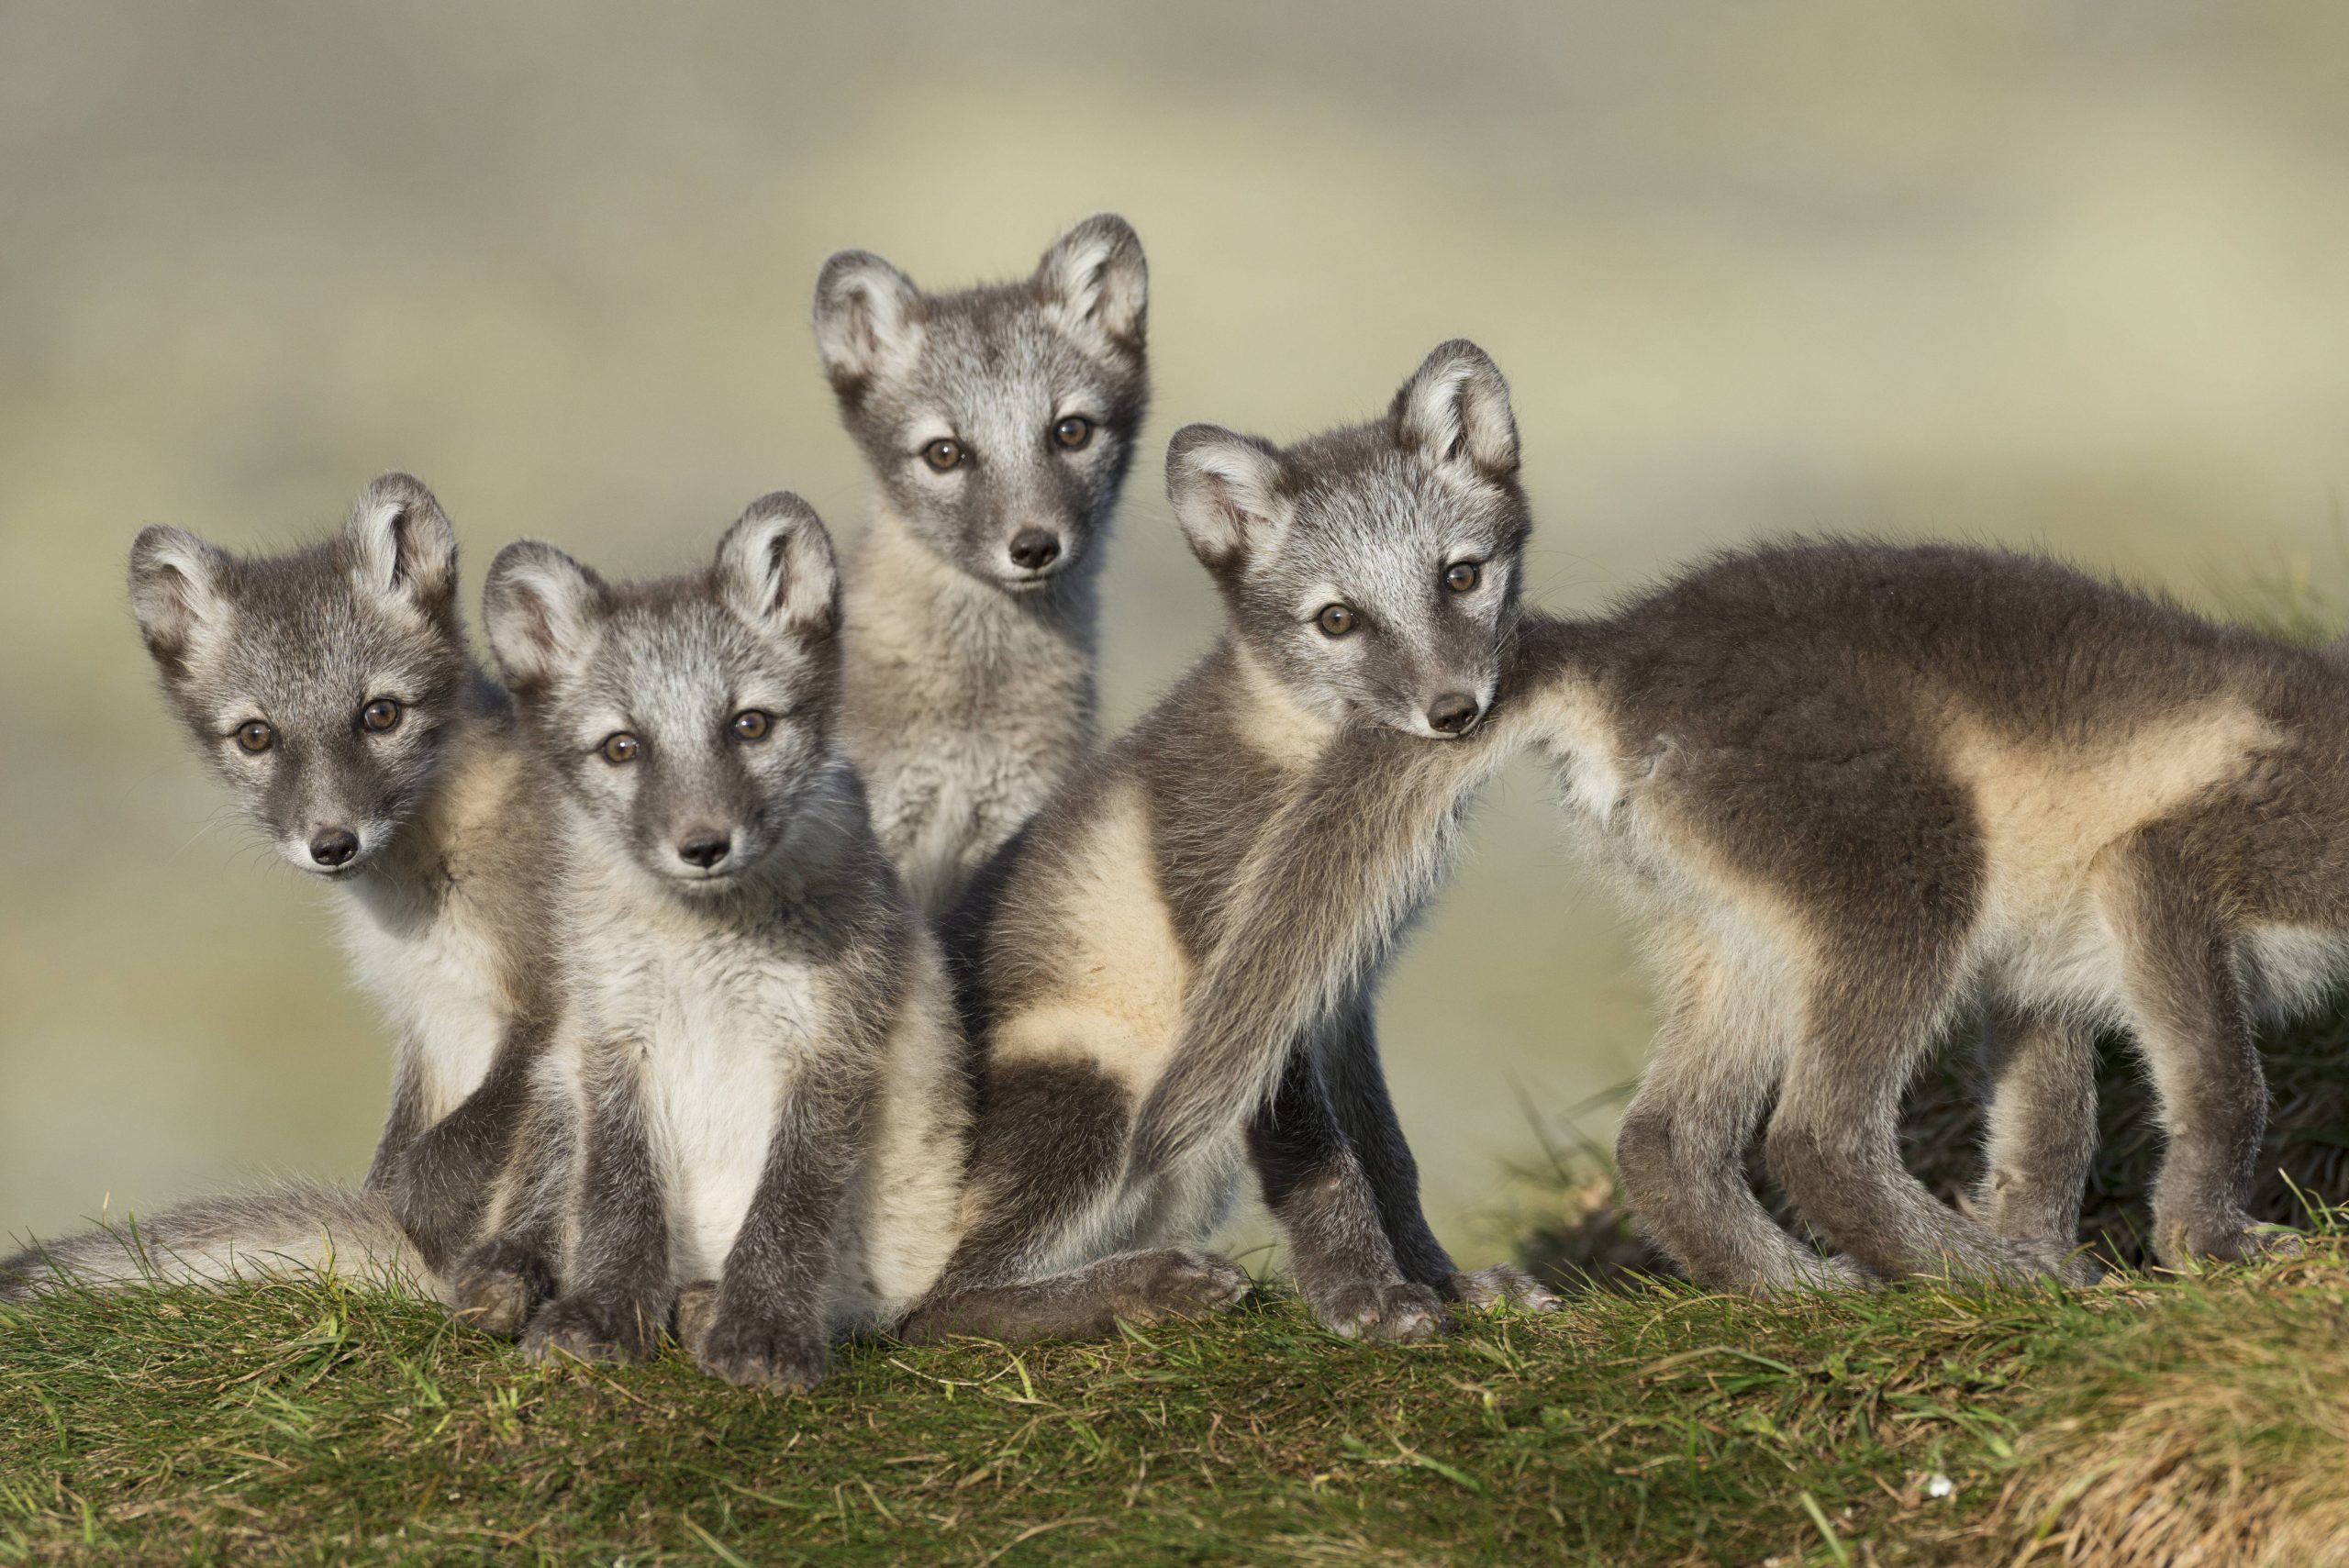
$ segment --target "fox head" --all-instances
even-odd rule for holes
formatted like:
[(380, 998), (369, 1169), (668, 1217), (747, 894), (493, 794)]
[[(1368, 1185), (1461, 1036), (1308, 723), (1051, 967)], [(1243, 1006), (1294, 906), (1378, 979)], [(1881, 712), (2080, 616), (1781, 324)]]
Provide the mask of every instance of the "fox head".
[(1356, 715), (1412, 735), (1448, 740), (1469, 732), (1490, 706), (1517, 616), (1529, 513), (1518, 478), (1519, 446), (1506, 384), (1491, 360), (1473, 344), (1458, 339), (1436, 348), (1397, 395), (1386, 418), (1315, 436), (1285, 448), (1211, 425), (1187, 425), (1171, 440), (1167, 485), (1177, 521), (1223, 596), (1235, 639), (1307, 709), (1334, 721)]
[(1080, 223), (1053, 244), (1024, 283), (927, 295), (881, 257), (859, 250), (835, 253), (821, 270), (814, 302), (815, 340), (847, 428), (863, 450), (890, 507), (933, 553), (977, 579), (1013, 593), (1039, 592), (1093, 560), (1125, 477), (1147, 399), (1145, 338), (1147, 269), (1140, 241), (1123, 218), (1104, 213)]
[(129, 562), (130, 596), (143, 638), (171, 698), (203, 755), (280, 855), (300, 869), (333, 878), (356, 873), (381, 852), (431, 789), (448, 727), (461, 717), (475, 673), (466, 654), (457, 600), (456, 540), (449, 520), (429, 489), (408, 474), (385, 473), (359, 495), (338, 538), (285, 556), (238, 558), (178, 528), (150, 526), (136, 538)]
[(796, 494), (762, 496), (727, 532), (708, 570), (661, 581), (614, 585), (551, 545), (528, 539), (507, 546), (494, 562), (484, 593), (489, 640), (540, 755), (601, 848), (684, 892), (736, 886), (768, 862), (817, 781), (836, 762), (838, 582), (830, 541), (815, 511)]

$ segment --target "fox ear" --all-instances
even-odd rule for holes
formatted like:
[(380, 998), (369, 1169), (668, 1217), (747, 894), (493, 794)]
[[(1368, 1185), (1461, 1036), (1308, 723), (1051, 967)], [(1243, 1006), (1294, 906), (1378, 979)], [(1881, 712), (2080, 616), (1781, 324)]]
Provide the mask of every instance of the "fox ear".
[(221, 582), (229, 562), (226, 553), (187, 531), (158, 524), (145, 528), (138, 534), (130, 555), (128, 579), (132, 606), (150, 653), (169, 675), (184, 672), (192, 649), (198, 639), (219, 630), (229, 614)]
[(510, 689), (518, 694), (532, 694), (584, 667), (594, 650), (601, 620), (609, 607), (609, 590), (600, 576), (553, 546), (540, 540), (521, 540), (507, 545), (494, 561), (484, 589), (484, 622), (491, 648)]
[(910, 280), (883, 258), (863, 250), (843, 250), (829, 257), (819, 272), (813, 306), (814, 330), (820, 361), (836, 392), (846, 395), (872, 381), (902, 374), (918, 360), (925, 332), (920, 295)]
[(1435, 348), (1397, 394), (1391, 412), (1397, 439), (1430, 465), (1440, 469), (1461, 465), (1489, 480), (1515, 474), (1519, 465), (1519, 442), (1506, 381), (1492, 360), (1479, 347), (1464, 339), (1453, 339)]
[(1138, 236), (1123, 217), (1105, 212), (1087, 218), (1064, 233), (1042, 257), (1030, 284), (1039, 297), (1077, 332), (1097, 334), (1113, 346), (1130, 351), (1139, 350), (1144, 340), (1148, 291), (1147, 262)]
[(775, 492), (754, 500), (718, 544), (715, 576), (721, 601), (744, 621), (756, 628), (809, 638), (829, 636), (838, 622), (839, 579), (829, 535), (813, 507), (795, 492)]
[(1286, 525), (1289, 508), (1280, 491), (1282, 470), (1276, 451), (1265, 441), (1209, 424), (1192, 424), (1178, 430), (1170, 442), (1167, 462), (1167, 490), (1174, 513), (1194, 553), (1212, 573), (1275, 544)]
[(408, 606), (429, 619), (446, 622), (453, 617), (458, 589), (457, 546), (452, 526), (429, 489), (410, 474), (395, 472), (381, 475), (359, 494), (344, 528), (353, 584), (362, 595)]

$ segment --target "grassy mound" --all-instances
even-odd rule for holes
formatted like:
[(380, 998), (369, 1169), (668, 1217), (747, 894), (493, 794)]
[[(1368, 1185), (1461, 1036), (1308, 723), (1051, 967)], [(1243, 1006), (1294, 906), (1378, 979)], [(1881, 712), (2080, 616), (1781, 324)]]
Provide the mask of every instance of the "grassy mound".
[(1476, 1318), (1433, 1347), (1355, 1346), (1319, 1332), (1295, 1300), (1275, 1294), (1227, 1320), (1151, 1329), (1102, 1346), (858, 1348), (814, 1396), (745, 1394), (713, 1384), (674, 1356), (640, 1368), (535, 1367), (424, 1306), (329, 1280), (50, 1301), (0, 1311), (0, 1561), (551, 1561), (745, 1562), (2010, 1562), (2028, 1547), (2084, 1561), (2321, 1562), (2346, 1520), (2337, 1479), (2349, 1462), (2349, 1267), (2330, 1236), (2300, 1261), (2073, 1294), (1906, 1287), (1831, 1298), (1753, 1302), (1657, 1284), (1580, 1296), (1552, 1318)]

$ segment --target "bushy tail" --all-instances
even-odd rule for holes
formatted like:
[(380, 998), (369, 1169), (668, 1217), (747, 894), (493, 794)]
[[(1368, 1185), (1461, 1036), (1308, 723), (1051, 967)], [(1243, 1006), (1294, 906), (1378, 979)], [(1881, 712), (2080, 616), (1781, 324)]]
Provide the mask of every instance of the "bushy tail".
[(1249, 1117), (1275, 1089), (1292, 1045), (1387, 960), (1417, 909), (1443, 875), (1464, 805), (1512, 750), (1507, 737), (1479, 735), (1457, 741), (1419, 740), (1382, 728), (1342, 736), (1323, 756), (1305, 789), (1280, 808), (1250, 856), (1225, 911), (1224, 936), (1190, 989), (1175, 1049), (1137, 1118), (1126, 1172), (1129, 1185), (1148, 1182)]
[(30, 1247), (0, 1262), (0, 1300), (25, 1300), (51, 1288), (116, 1289), (178, 1284), (207, 1284), (332, 1269), (345, 1277), (378, 1281), (421, 1294), (431, 1293), (430, 1276), (386, 1204), (371, 1193), (324, 1184), (295, 1180), (258, 1191), (195, 1199), (119, 1225), (110, 1225)]

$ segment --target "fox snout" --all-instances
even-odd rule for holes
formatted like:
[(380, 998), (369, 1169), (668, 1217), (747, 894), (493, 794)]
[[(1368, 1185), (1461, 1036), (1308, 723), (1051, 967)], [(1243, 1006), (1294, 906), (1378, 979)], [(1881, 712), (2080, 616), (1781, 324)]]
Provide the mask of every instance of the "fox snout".
[(1008, 547), (1008, 555), (1013, 566), (1024, 573), (1041, 575), (1049, 570), (1063, 554), (1063, 542), (1057, 531), (1031, 526), (1022, 528), (1012, 536)]
[(729, 830), (706, 827), (696, 827), (688, 829), (679, 837), (674, 849), (677, 859), (685, 865), (707, 874), (724, 874), (734, 851), (734, 835)]
[(1454, 691), (1437, 695), (1428, 706), (1425, 716), (1429, 728), (1439, 736), (1452, 737), (1464, 736), (1475, 726), (1482, 715), (1483, 705), (1478, 698), (1465, 692)]

